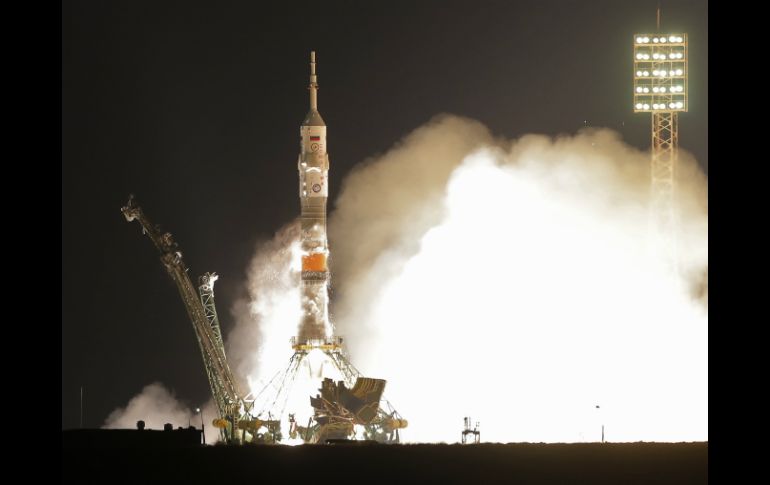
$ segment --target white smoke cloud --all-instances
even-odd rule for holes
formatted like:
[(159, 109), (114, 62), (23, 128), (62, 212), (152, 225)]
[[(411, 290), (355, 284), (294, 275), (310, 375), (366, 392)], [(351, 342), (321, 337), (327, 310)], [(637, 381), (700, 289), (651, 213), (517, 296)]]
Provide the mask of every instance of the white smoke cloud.
[(155, 382), (144, 387), (141, 392), (130, 400), (125, 408), (117, 408), (108, 415), (102, 428), (107, 429), (136, 429), (137, 421), (145, 421), (145, 429), (163, 430), (165, 423), (170, 423), (175, 428), (192, 425), (199, 429), (204, 428), (206, 435), (206, 443), (211, 444), (216, 443), (220, 439), (218, 430), (211, 425), (212, 420), (218, 416), (213, 400), (209, 400), (201, 409), (201, 414), (189, 408), (159, 382)]
[(332, 319), (350, 343), (355, 342), (358, 348), (367, 349), (373, 343), (364, 321), (377, 287), (400, 274), (407, 258), (419, 251), (420, 237), (430, 228), (440, 223), (445, 214), (443, 202), (445, 187), (452, 173), (466, 155), (475, 149), (492, 144), (493, 138), (488, 129), (476, 121), (450, 116), (440, 116), (410, 134), (384, 155), (376, 159), (369, 159), (355, 168), (345, 179), (329, 223), (331, 255), (330, 262), (335, 299), (331, 307)]
[(475, 121), (442, 115), (414, 133), (385, 156), (367, 163), (347, 178), (330, 223), (332, 270), (338, 299), (331, 308), (340, 334), (347, 335), (353, 361), (365, 374), (390, 380), (385, 394), (411, 424), (403, 436), (416, 441), (457, 441), (465, 412), (482, 421), (486, 441), (573, 441), (598, 438), (599, 420), (605, 421), (610, 440), (707, 440), (707, 310), (692, 298), (692, 288), (703, 287), (707, 266), (707, 213), (705, 179), (691, 158), (681, 153), (679, 195), (681, 208), (680, 261), (684, 281), (672, 280), (645, 251), (648, 231), (649, 156), (626, 145), (610, 130), (592, 130), (558, 138), (530, 135), (513, 141), (495, 140)]
[(237, 324), (227, 338), (228, 359), (234, 374), (245, 377), (249, 389), (257, 391), (263, 388), (274, 372), (287, 362), (291, 355), (290, 338), (295, 335), (301, 315), (299, 281), (301, 265), (299, 239), (300, 225), (296, 220), (278, 231), (273, 239), (259, 244), (249, 267), (247, 281), (248, 298), (237, 301), (231, 312)]

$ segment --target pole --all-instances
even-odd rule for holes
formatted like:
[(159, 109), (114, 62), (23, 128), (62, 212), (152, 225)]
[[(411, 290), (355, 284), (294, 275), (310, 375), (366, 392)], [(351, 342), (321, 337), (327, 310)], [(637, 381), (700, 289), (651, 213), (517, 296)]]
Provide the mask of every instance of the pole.
[[(601, 427), (602, 431), (601, 436), (602, 443), (604, 443), (604, 425), (602, 422)], [(595, 408), (600, 410), (601, 409), (599, 405), (595, 405)], [(601, 411), (599, 411), (600, 422), (602, 421), (601, 416)]]
[(206, 444), (205, 435), (205, 429), (204, 422), (202, 414), (202, 410), (200, 408), (196, 408), (196, 411), (200, 414), (202, 431), (203, 441), (204, 446)]
[(80, 427), (82, 430), (83, 426), (83, 387), (81, 384), (80, 391)]

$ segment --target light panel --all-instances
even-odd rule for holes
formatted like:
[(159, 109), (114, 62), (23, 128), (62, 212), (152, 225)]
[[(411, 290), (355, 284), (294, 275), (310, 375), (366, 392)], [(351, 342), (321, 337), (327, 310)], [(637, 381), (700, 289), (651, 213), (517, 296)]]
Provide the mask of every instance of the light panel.
[(687, 35), (678, 33), (658, 33), (652, 34), (642, 33), (633, 35), (633, 100), (632, 105), (635, 112), (678, 111), (687, 111), (688, 106), (687, 97), (687, 72), (688, 56)]

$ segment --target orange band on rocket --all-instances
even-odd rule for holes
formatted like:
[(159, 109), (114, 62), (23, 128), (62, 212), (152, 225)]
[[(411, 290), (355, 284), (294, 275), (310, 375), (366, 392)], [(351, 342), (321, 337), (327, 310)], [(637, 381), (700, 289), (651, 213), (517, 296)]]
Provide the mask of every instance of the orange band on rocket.
[(308, 255), (302, 255), (302, 271), (324, 272), (327, 271), (327, 259), (325, 254), (321, 253), (315, 253)]

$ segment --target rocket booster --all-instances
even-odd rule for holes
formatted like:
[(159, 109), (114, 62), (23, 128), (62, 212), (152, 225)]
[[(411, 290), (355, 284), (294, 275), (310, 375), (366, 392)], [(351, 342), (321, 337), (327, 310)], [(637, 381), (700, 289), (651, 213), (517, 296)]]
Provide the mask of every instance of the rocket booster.
[(328, 316), (328, 287), (329, 273), (327, 263), (329, 253), (326, 232), (326, 211), (328, 192), (328, 180), (329, 162), (327, 150), (326, 126), (317, 108), (317, 93), (318, 87), (316, 73), (315, 52), (312, 51), (310, 61), (310, 108), (300, 128), (300, 153), (298, 161), (299, 181), (299, 194), (301, 205), (301, 236), (302, 264), (301, 281), (303, 316), (299, 331), (298, 340), (302, 342), (331, 337), (332, 331)]

